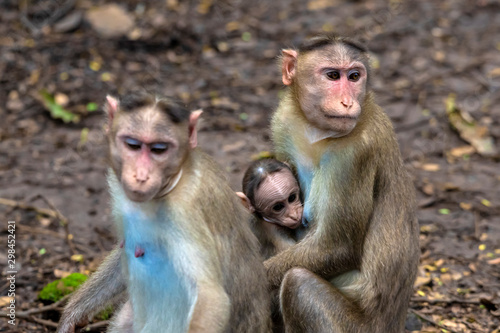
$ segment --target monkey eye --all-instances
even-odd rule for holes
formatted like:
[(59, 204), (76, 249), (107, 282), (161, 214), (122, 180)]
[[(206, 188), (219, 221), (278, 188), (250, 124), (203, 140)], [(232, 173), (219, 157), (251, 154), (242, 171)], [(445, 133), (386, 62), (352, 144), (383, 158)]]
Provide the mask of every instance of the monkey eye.
[(351, 73), (350, 72), (349, 79), (351, 81), (358, 81), (360, 78), (360, 73), (356, 71)]
[(169, 144), (167, 143), (152, 143), (150, 147), (150, 151), (155, 154), (161, 154), (165, 153), (168, 149), (169, 148)]
[(290, 203), (295, 202), (295, 201), (297, 197), (298, 196), (294, 193), (293, 193), (289, 196), (288, 201)]
[(273, 211), (278, 212), (282, 211), (285, 207), (286, 206), (282, 203), (277, 203), (272, 207)]
[(141, 142), (135, 139), (131, 138), (127, 138), (124, 140), (129, 149), (134, 150), (140, 150), (141, 148)]
[(340, 77), (340, 73), (337, 71), (328, 71), (327, 73), (326, 71), (326, 76), (331, 80), (338, 80)]

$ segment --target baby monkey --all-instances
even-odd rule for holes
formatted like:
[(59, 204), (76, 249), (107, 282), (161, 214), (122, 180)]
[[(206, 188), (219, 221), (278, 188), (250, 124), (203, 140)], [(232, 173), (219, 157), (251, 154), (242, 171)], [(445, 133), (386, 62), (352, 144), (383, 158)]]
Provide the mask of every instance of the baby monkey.
[(243, 203), (255, 217), (253, 222), (252, 229), (261, 243), (261, 253), (266, 259), (282, 251), (296, 243), (297, 237), (296, 233), (301, 229), (303, 208), (298, 182), (289, 166), (275, 159), (264, 159), (252, 163), (245, 173), (242, 186), (244, 191), (237, 193)]

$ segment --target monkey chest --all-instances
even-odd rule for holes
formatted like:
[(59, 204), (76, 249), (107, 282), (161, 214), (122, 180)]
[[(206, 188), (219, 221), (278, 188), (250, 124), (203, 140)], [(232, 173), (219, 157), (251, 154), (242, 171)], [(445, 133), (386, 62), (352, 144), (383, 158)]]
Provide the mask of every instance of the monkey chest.
[[(170, 327), (170, 331), (187, 331), (197, 297), (197, 290), (196, 281), (186, 272), (185, 265), (188, 258), (181, 246), (174, 246), (174, 240), (167, 236), (176, 232), (167, 228), (158, 229), (152, 220), (145, 220), (133, 215), (124, 216), (123, 221), (124, 252), (123, 259), (128, 276), (128, 288), (134, 311), (134, 317), (137, 321), (140, 329), (144, 329), (147, 324), (147, 331), (163, 331), (166, 327)], [(166, 237), (158, 237), (166, 234)]]

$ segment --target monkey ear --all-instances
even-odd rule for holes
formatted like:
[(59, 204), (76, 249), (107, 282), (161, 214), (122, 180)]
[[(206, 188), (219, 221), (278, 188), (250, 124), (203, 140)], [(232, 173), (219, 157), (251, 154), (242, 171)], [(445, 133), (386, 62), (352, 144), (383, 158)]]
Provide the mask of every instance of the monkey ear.
[(236, 195), (240, 198), (242, 203), (245, 207), (246, 208), (252, 213), (254, 213), (255, 210), (251, 204), (250, 201), (246, 195), (242, 192), (236, 192)]
[(296, 63), (298, 55), (297, 51), (290, 49), (283, 49), (282, 52), (282, 80), (284, 84), (288, 86), (288, 85), (292, 84), (293, 80), (293, 78), (295, 75)]
[(106, 128), (107, 133), (108, 132), (111, 125), (114, 117), (117, 111), (119, 106), (119, 102), (118, 99), (110, 95), (106, 95), (106, 102), (104, 108), (105, 111), (108, 116), (108, 120)]
[(195, 148), (197, 145), (197, 128), (196, 128), (198, 120), (203, 111), (200, 109), (195, 111), (191, 112), (189, 119), (189, 143), (191, 148)]

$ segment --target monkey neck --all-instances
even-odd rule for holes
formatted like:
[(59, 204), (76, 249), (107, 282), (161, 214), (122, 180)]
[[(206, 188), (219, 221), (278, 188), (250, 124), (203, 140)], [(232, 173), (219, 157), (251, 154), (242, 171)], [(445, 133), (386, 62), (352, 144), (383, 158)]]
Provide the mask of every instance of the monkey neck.
[(160, 198), (164, 197), (172, 191), (178, 184), (181, 178), (183, 173), (183, 169), (181, 168), (179, 172), (174, 176), (171, 178), (169, 182), (165, 185), (164, 189), (160, 191), (156, 197), (156, 198)]

